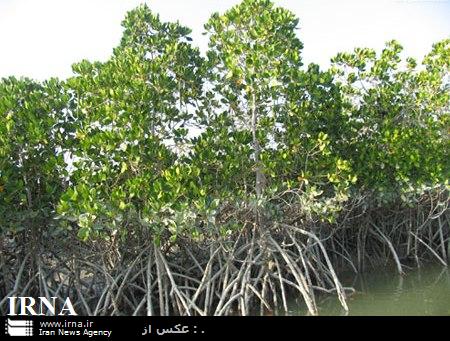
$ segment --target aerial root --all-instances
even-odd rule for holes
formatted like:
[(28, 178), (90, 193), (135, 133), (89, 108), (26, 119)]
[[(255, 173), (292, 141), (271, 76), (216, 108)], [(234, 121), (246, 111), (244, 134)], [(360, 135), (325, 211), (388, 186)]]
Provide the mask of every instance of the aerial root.
[[(290, 313), (290, 300), (300, 297), (311, 315), (318, 315), (317, 295), (329, 294), (337, 296), (344, 311), (348, 311), (347, 295), (355, 292), (353, 288), (343, 286), (338, 276), (338, 270), (351, 269), (356, 272), (392, 259), (400, 275), (414, 263), (418, 266), (425, 261), (434, 259), (447, 267), (449, 244), (449, 215), (447, 195), (422, 201), (417, 208), (394, 209), (390, 211), (373, 209), (365, 212), (356, 209), (332, 225), (319, 222), (311, 222), (305, 225), (294, 219), (257, 226), (245, 226), (241, 231), (226, 237), (220, 235), (201, 242), (181, 238), (175, 243), (126, 243), (110, 254), (100, 247), (69, 240), (59, 248), (49, 246), (43, 241), (36, 247), (22, 249), (35, 251), (20, 252), (4, 249), (0, 261), (0, 313), (8, 314), (8, 296), (36, 296), (56, 297), (62, 300), (69, 296), (78, 315), (255, 315)], [(106, 243), (107, 249), (114, 247)]]

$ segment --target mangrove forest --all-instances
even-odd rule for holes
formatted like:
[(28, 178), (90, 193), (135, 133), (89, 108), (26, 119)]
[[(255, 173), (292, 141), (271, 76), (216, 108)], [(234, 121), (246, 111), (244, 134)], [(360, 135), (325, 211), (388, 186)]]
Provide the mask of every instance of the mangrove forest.
[(363, 47), (337, 54), (326, 69), (303, 62), (299, 18), (268, 0), (245, 0), (224, 13), (214, 13), (203, 27), (209, 40), (207, 51), (201, 51), (190, 36), (191, 30), (177, 22), (163, 22), (146, 4), (129, 11), (123, 21), (123, 36), (108, 60), (101, 62), (81, 61), (73, 64), (73, 76), (63, 80), (52, 78), (45, 81), (11, 77), (0, 79), (0, 314), (8, 313), (8, 296), (69, 297), (79, 315), (245, 315), (290, 314), (289, 302), (296, 297), (309, 315), (318, 315), (317, 298), (327, 294), (336, 297), (345, 312), (354, 289), (342, 284), (342, 271), (358, 273), (391, 266), (403, 277), (412, 269), (435, 263), (447, 266), (450, 252), (449, 176), (450, 172), (450, 38), (435, 43), (422, 61), (403, 56), (401, 43), (389, 40), (381, 51)]

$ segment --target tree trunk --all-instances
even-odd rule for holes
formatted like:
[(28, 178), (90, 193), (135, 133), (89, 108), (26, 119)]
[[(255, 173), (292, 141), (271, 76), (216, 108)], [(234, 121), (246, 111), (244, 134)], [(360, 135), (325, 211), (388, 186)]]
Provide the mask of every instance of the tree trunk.
[(262, 165), (260, 159), (261, 148), (259, 142), (257, 138), (257, 126), (258, 120), (256, 106), (256, 98), (255, 94), (252, 94), (252, 102), (251, 106), (252, 120), (252, 132), (253, 142), (255, 161), (255, 168), (256, 182), (255, 187), (256, 195), (258, 198), (262, 195), (265, 185), (265, 178)]

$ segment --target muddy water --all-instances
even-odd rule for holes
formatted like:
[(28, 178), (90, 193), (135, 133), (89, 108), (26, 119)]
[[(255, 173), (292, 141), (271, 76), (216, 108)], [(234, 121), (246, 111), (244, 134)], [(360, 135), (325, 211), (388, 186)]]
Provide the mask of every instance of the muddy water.
[[(350, 286), (356, 289), (355, 293), (348, 298), (349, 311), (348, 315), (426, 315), (443, 315), (450, 316), (450, 269), (433, 266), (425, 266), (421, 269), (409, 270), (405, 276), (399, 276), (394, 270), (380, 269), (362, 275), (344, 274), (340, 275), (343, 286)], [(317, 303), (320, 315), (346, 315), (335, 296), (328, 295), (317, 297)], [(306, 315), (306, 310), (303, 303), (293, 304), (291, 315)]]

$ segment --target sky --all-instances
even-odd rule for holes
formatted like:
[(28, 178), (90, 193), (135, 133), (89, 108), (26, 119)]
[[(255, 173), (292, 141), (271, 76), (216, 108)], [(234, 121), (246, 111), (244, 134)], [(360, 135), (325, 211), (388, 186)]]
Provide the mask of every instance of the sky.
[[(0, 0), (0, 77), (15, 76), (25, 76), (39, 80), (43, 80), (52, 77), (66, 78), (72, 76), (71, 65), (83, 59), (105, 61), (111, 54), (114, 47), (118, 45), (122, 32), (121, 22), (127, 11), (145, 2), (166, 21), (177, 21), (193, 29), (192, 37), (195, 43), (204, 52), (207, 46), (207, 37), (203, 35), (203, 26), (213, 12), (223, 12), (241, 0), (39, 0)], [(380, 51), (387, 40), (396, 39), (405, 47), (404, 54), (420, 59), (430, 50), (433, 43), (450, 36), (450, 0), (274, 0), (275, 4), (289, 9), (300, 18), (298, 34), (304, 44), (303, 59), (305, 64), (313, 62), (327, 68), (330, 59), (339, 52), (350, 51), (356, 47), (370, 47)]]

